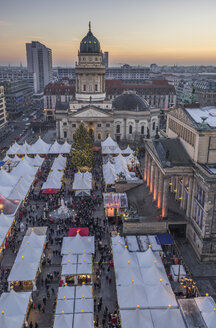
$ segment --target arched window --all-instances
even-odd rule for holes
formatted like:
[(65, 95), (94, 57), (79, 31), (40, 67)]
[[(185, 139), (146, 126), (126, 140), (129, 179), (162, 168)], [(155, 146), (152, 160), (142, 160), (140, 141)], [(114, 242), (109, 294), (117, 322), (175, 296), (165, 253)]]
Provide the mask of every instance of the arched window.
[(120, 126), (119, 123), (116, 127), (116, 133), (120, 133)]
[(153, 122), (152, 127), (153, 132), (155, 129), (155, 122)]
[(132, 125), (129, 125), (129, 134), (132, 134), (133, 129)]
[(109, 131), (106, 135), (106, 137), (109, 137), (110, 135)]
[(101, 133), (98, 133), (98, 140), (101, 140)]
[(83, 91), (86, 91), (86, 85), (83, 85)]
[(145, 127), (143, 126), (141, 126), (141, 135), (144, 135), (145, 131)]

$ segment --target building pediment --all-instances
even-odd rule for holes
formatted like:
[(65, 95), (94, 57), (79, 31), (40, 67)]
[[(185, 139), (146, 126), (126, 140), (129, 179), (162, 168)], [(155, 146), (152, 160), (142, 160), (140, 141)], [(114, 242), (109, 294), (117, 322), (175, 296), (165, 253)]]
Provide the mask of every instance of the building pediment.
[(82, 110), (80, 110), (74, 114), (73, 115), (74, 117), (81, 118), (89, 118), (87, 117), (96, 118), (109, 118), (112, 116), (108, 113), (105, 113), (103, 110), (95, 108), (90, 107)]

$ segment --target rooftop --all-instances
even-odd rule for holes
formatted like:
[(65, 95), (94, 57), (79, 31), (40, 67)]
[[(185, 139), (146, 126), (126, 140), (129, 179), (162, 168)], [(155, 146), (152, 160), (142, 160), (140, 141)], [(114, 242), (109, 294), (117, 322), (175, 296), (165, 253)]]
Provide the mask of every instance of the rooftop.
[(198, 129), (207, 130), (212, 129), (216, 129), (216, 106), (207, 106), (209, 107), (195, 108), (185, 108), (185, 110), (189, 115), (197, 126)]

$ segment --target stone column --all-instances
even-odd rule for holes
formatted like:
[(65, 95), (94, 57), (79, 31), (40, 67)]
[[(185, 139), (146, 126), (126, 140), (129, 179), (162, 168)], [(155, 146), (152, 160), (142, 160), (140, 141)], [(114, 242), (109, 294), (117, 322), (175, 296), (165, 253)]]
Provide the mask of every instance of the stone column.
[(158, 182), (159, 170), (157, 166), (155, 164), (155, 168), (154, 181), (153, 196), (153, 200), (155, 201), (157, 200), (158, 188)]
[(147, 170), (148, 160), (148, 156), (149, 156), (147, 152), (145, 154), (145, 159), (144, 174), (144, 181), (147, 181)]
[(162, 210), (162, 216), (163, 218), (167, 217), (168, 211), (168, 199), (169, 187), (169, 183), (168, 179), (164, 177), (163, 189), (163, 193)]
[(153, 159), (151, 162), (151, 169), (150, 167), (151, 172), (150, 185), (150, 193), (152, 193), (153, 192), (154, 178), (155, 165)]
[(180, 198), (181, 198), (180, 207), (183, 209), (185, 209), (185, 203), (186, 199), (185, 188), (186, 177), (184, 175), (182, 183), (182, 192)]
[(157, 203), (157, 207), (160, 208), (161, 208), (162, 204), (162, 199), (163, 193), (162, 195), (163, 189), (163, 175), (161, 171), (159, 171), (158, 180), (158, 190)]
[(186, 212), (186, 216), (189, 217), (191, 217), (191, 213), (193, 206), (193, 198), (195, 190), (195, 184), (192, 177), (189, 177), (189, 182), (188, 199)]
[(147, 182), (147, 187), (151, 186), (150, 185), (151, 173), (151, 158), (149, 155), (148, 160), (148, 167), (147, 171), (148, 169)]
[(124, 137), (123, 137), (126, 141), (127, 137), (127, 131), (126, 133), (127, 129), (126, 131), (127, 126), (126, 128), (127, 123), (126, 125), (127, 121), (128, 120), (124, 119)]

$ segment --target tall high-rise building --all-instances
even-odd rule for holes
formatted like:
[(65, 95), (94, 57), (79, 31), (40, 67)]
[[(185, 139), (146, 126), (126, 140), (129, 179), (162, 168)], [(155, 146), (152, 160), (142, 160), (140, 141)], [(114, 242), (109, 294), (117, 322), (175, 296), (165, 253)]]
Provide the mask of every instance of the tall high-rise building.
[(2, 86), (0, 86), (0, 135), (1, 137), (1, 132), (4, 130), (2, 129), (6, 122), (6, 109), (4, 93), (4, 87)]
[(109, 52), (104, 52), (103, 55), (103, 64), (105, 65), (106, 69), (108, 68), (109, 64)]
[(34, 92), (37, 93), (41, 91), (43, 91), (44, 87), (50, 82), (52, 81), (52, 50), (48, 48), (44, 45), (37, 41), (33, 41), (30, 43), (26, 43), (26, 47), (27, 65), (29, 73), (33, 73), (34, 75)]

